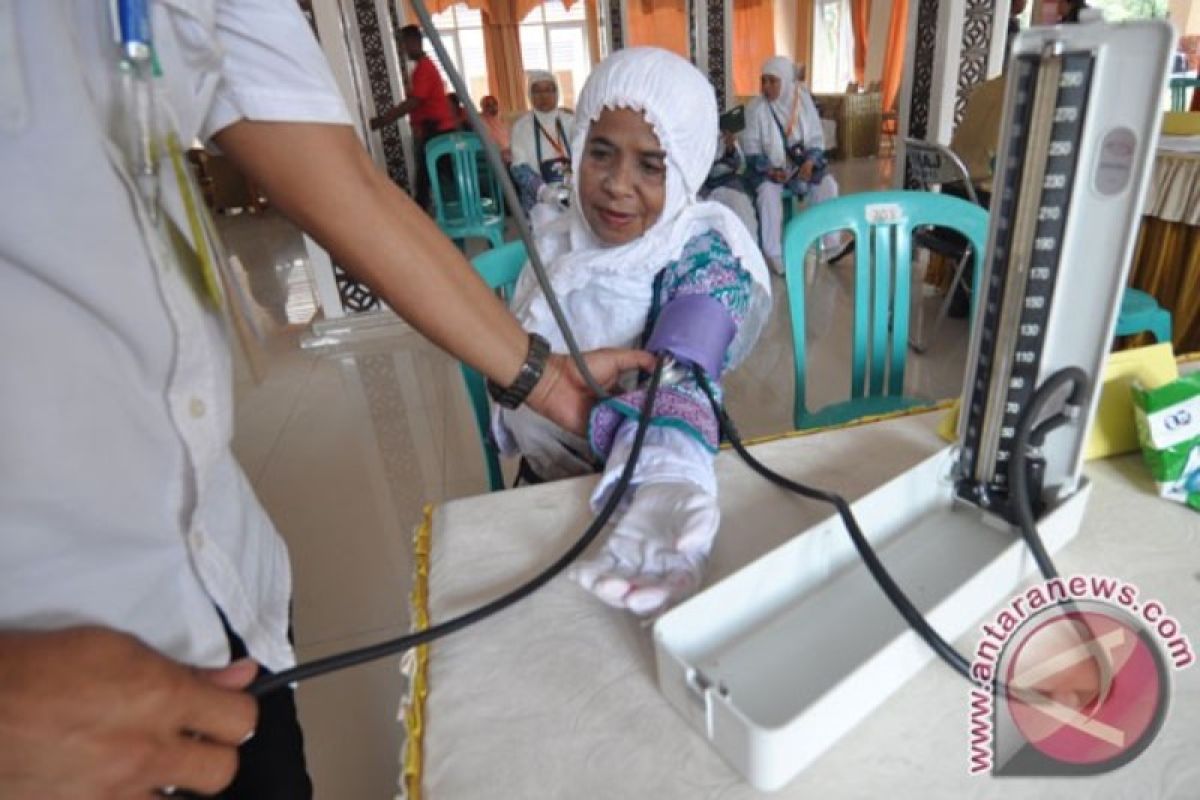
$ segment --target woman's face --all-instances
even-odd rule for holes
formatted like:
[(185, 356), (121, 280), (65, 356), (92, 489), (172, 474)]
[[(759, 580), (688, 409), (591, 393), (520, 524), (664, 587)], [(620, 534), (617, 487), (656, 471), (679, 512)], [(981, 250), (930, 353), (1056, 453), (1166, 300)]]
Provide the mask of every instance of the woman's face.
[(557, 85), (551, 81), (540, 81), (533, 84), (530, 88), (530, 98), (535, 109), (540, 112), (547, 113), (554, 111), (558, 103), (558, 92)]
[(626, 244), (641, 236), (654, 225), (662, 214), (666, 192), (666, 155), (651, 127), (640, 112), (622, 108), (606, 108), (590, 127), (578, 175), (579, 201), (583, 215), (594, 234), (604, 243), (610, 245)]
[(761, 75), (761, 87), (762, 93), (768, 101), (774, 101), (779, 98), (782, 88), (782, 83), (780, 78), (776, 76), (767, 74)]

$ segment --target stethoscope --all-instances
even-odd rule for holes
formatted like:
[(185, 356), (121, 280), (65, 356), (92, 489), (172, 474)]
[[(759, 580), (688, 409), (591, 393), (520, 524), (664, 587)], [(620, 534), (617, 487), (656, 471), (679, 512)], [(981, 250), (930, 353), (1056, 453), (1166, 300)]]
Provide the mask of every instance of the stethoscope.
[[(540, 573), (517, 588), (469, 612), (404, 636), (322, 658), (256, 680), (248, 690), (257, 697), (304, 680), (404, 652), (461, 630), (507, 608), (532, 594), (566, 569), (577, 558), (586, 551), (620, 505), (634, 473), (651, 419), (651, 412), (660, 387), (694, 374), (717, 416), (722, 435), (756, 473), (791, 493), (832, 505), (844, 523), (858, 553), (886, 596), (905, 620), (950, 667), (974, 685), (968, 660), (936, 631), (888, 573), (859, 526), (848, 503), (837, 494), (798, 483), (767, 468), (746, 450), (728, 413), (717, 398), (709, 377), (700, 366), (680, 362), (669, 353), (659, 353), (648, 383), (639, 416), (630, 455), (613, 492), (576, 542)], [(559, 304), (533, 240), (529, 222), (520, 205), (518, 193), (464, 83), (439, 36), (423, 0), (411, 0), (413, 8), (464, 107), (470, 123), (483, 145), (493, 173), (497, 175), (537, 280), (547, 300), (571, 356), (592, 392), (601, 400), (607, 396), (587, 368), (575, 338)], [(1050, 430), (1075, 418), (1079, 403), (1086, 394), (1086, 378), (1080, 370), (1064, 370), (1049, 379), (1030, 402), (1017, 428), (1027, 441), (1038, 443)], [(1028, 512), (1021, 515), (1021, 531), (1046, 579), (1058, 575), (1037, 533), (1030, 491), (1022, 492), (1013, 492), (1018, 506)], [(1035, 426), (1045, 407), (1066, 382), (1073, 386), (1072, 396), (1063, 409)], [(1012, 474), (1021, 473), (1014, 486), (1029, 486), (1023, 479), (1028, 465), (1023, 453), (1011, 461)], [(997, 682), (996, 691), (1005, 691), (1004, 684)]]

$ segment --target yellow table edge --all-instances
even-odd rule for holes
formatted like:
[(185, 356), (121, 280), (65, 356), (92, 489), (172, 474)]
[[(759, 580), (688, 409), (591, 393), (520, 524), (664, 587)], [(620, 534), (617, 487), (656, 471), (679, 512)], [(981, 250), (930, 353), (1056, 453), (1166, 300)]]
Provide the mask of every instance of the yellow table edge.
[[(425, 699), (428, 693), (428, 645), (421, 645), (406, 655), (403, 671), (409, 678), (409, 688), (402, 707), (406, 731), (403, 758), (401, 797), (411, 800), (420, 800), (423, 771), (423, 744)], [(414, 532), (414, 581), (410, 598), (414, 630), (422, 630), (429, 627), (429, 563), (434, 505), (428, 504), (424, 508), (422, 521)], [(747, 446), (807, 436), (832, 430), (851, 428), (886, 420), (945, 410), (952, 406), (955, 400), (944, 400), (934, 404), (885, 414), (866, 417), (843, 424), (765, 436), (746, 441)], [(1200, 351), (1177, 356), (1176, 363), (1185, 364), (1200, 361)]]

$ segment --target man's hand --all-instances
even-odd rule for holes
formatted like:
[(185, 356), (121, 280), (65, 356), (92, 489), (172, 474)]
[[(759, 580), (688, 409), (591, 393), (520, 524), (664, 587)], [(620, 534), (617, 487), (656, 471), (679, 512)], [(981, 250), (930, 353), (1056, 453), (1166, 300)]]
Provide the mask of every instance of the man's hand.
[(102, 628), (76, 628), (56, 632), (0, 633), (0, 798), (23, 799), (148, 797), (168, 786), (212, 795), (230, 783), (237, 769), (237, 747), (254, 731), (258, 710), (254, 698), (242, 691), (254, 678), (258, 666), (243, 660), (218, 671), (188, 667), (164, 657), (129, 636)]
[[(565, 429), (585, 436), (590, 412), (597, 399), (589, 388), (572, 360), (565, 355), (551, 355), (547, 361), (543, 375), (527, 399), (527, 403), (532, 409)], [(648, 352), (622, 349), (602, 349), (585, 353), (584, 358), (595, 379), (606, 389), (612, 388), (622, 373), (634, 369), (653, 370), (656, 358)]]
[(767, 172), (767, 176), (772, 182), (779, 183), (786, 183), (789, 178), (789, 174), (788, 170), (781, 168), (770, 168)]
[(799, 178), (804, 181), (810, 181), (814, 172), (814, 162), (810, 160), (805, 162), (799, 167), (798, 174)]

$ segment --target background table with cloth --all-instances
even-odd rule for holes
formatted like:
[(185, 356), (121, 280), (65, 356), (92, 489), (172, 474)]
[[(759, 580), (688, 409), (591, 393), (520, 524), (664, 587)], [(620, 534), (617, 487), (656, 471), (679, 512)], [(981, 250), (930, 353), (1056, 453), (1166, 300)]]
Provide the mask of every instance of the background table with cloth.
[[(406, 665), (411, 682), (404, 781), (410, 798), (723, 798), (760, 798), (670, 706), (657, 689), (650, 630), (632, 616), (605, 606), (561, 576), (523, 602), (489, 620), (411, 654)], [(936, 660), (775, 797), (1060, 797), (1063, 791), (1094, 797), (1193, 797), (1200, 778), (1193, 725), (1200, 705), (1200, 667), (1173, 674), (1172, 711), (1150, 750), (1116, 772), (1094, 778), (994, 780), (967, 776), (968, 685)], [(574, 542), (591, 516), (586, 505), (595, 477), (584, 477), (450, 502), (431, 510), (416, 539), (415, 625), (448, 619), (526, 581)], [(1196, 601), (1200, 545), (1200, 514), (1158, 498), (1139, 454), (1090, 463), (1086, 470), (1095, 484), (1080, 533), (1056, 559), (1062, 573), (1106, 574), (1137, 583), (1144, 594), (1159, 599), (1195, 642), (1200, 641), (1200, 605)], [(946, 445), (934, 432), (941, 413), (918, 413), (810, 435), (792, 435), (753, 446), (757, 457), (784, 474), (857, 498)], [(708, 585), (830, 515), (830, 508), (785, 493), (754, 474), (730, 451), (716, 458), (723, 526), (705, 579)], [(880, 592), (877, 613), (896, 614)], [(977, 643), (970, 634), (956, 644), (964, 653)]]

